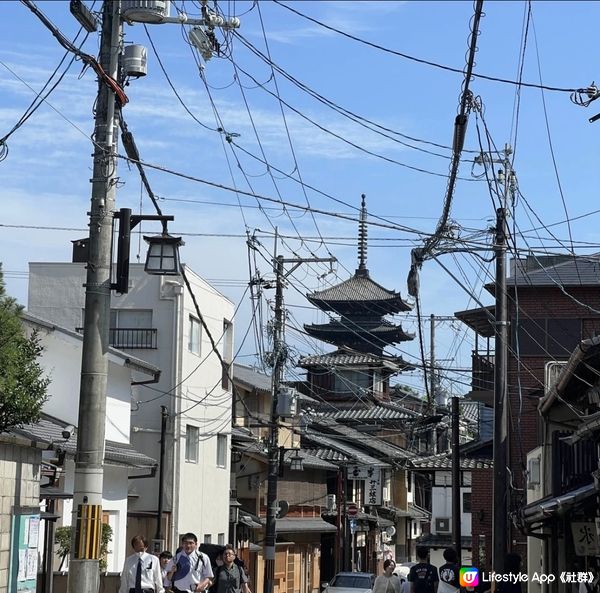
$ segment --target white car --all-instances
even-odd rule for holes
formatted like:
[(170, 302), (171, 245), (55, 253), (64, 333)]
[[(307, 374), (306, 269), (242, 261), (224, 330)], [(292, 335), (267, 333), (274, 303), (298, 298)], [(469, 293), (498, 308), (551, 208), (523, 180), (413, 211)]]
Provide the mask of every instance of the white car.
[(409, 572), (410, 572), (410, 568), (416, 564), (416, 562), (404, 562), (406, 563), (397, 564), (393, 572), (397, 576), (402, 579), (407, 580)]
[(325, 586), (324, 593), (372, 593), (373, 583), (374, 585), (375, 575), (371, 573), (357, 572), (341, 572), (336, 574), (330, 582)]

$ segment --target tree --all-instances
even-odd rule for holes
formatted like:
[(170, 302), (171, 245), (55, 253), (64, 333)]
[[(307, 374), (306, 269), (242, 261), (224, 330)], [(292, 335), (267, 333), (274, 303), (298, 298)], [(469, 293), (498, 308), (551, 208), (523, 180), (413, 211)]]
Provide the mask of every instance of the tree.
[(0, 263), (0, 433), (14, 427), (37, 422), (40, 417), (42, 406), (47, 398), (47, 387), (50, 381), (43, 374), (43, 370), (37, 361), (42, 351), (38, 335), (35, 331), (30, 337), (26, 336), (20, 319), (22, 308), (15, 299), (6, 294), (1, 265)]
[[(55, 542), (58, 546), (57, 553), (61, 560), (58, 571), (62, 570), (63, 565), (70, 552), (72, 540), (72, 526), (64, 526), (56, 529), (55, 534)], [(107, 558), (109, 551), (108, 547), (113, 538), (113, 531), (109, 524), (103, 523), (102, 525), (100, 549), (100, 553), (99, 568), (100, 572), (105, 572), (107, 568)]]

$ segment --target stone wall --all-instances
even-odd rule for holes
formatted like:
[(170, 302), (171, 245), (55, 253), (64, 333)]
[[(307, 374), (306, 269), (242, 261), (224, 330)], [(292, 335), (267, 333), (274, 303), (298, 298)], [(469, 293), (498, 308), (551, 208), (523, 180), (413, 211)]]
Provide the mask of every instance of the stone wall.
[(12, 520), (14, 507), (34, 507), (39, 508), (39, 498), (41, 451), (31, 446), (29, 441), (0, 435), (0, 593), (8, 593), (9, 568), (10, 564), (10, 551)]

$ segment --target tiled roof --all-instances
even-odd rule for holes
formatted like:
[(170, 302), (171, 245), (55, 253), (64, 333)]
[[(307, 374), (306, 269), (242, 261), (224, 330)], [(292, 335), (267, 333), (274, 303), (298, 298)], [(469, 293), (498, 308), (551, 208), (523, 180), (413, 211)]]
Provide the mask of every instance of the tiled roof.
[(303, 448), (302, 451), (305, 451), (313, 456), (326, 461), (330, 461), (334, 463), (344, 462), (349, 461), (349, 457), (338, 451), (332, 449), (326, 448)]
[(257, 440), (255, 435), (248, 429), (243, 427), (236, 426), (232, 426), (232, 442), (254, 442)]
[[(286, 450), (284, 454), (284, 465), (289, 466), (291, 457), (298, 454), (302, 459), (303, 466), (310, 469), (331, 470), (336, 470), (338, 466), (332, 463), (324, 457), (316, 455), (314, 450), (310, 448), (297, 448), (299, 449)], [(254, 442), (238, 446), (236, 450), (252, 454), (267, 459), (267, 454), (262, 443)]]
[(425, 509), (423, 509), (413, 503), (409, 502), (407, 506), (408, 506), (408, 511), (411, 517), (419, 519), (430, 519), (431, 513)]
[(309, 301), (318, 306), (322, 306), (328, 303), (333, 304), (337, 302), (355, 302), (368, 301), (374, 303), (388, 303), (397, 311), (408, 311), (412, 309), (411, 305), (402, 300), (400, 293), (392, 290), (388, 290), (378, 283), (373, 280), (367, 275), (362, 275), (356, 274), (349, 279), (329, 288), (306, 295)]
[(336, 526), (328, 523), (319, 517), (295, 518), (292, 517), (288, 518), (287, 517), (276, 520), (276, 533), (292, 533), (315, 532), (323, 533), (326, 532), (336, 532), (337, 530)]
[(237, 363), (233, 363), (233, 381), (242, 385), (242, 386), (251, 390), (255, 389), (260, 392), (270, 394), (272, 389), (272, 380), (270, 376), (250, 367)]
[(352, 322), (351, 320), (343, 319), (341, 320), (335, 319), (326, 324), (304, 324), (305, 331), (311, 335), (327, 341), (326, 336), (329, 336), (331, 341), (337, 340), (341, 340), (343, 336), (350, 335), (354, 341), (360, 340), (364, 341), (370, 338), (376, 343), (388, 344), (403, 341), (408, 341), (414, 339), (415, 335), (404, 331), (401, 325), (396, 325), (389, 322), (382, 322), (371, 327)]
[[(514, 286), (520, 287), (537, 286), (581, 286), (600, 285), (600, 257), (595, 255), (589, 256), (563, 256), (538, 257), (530, 256), (513, 264), (517, 272), (506, 279), (508, 289)], [(493, 285), (485, 286), (493, 294)]]
[(349, 443), (354, 444), (361, 448), (369, 450), (377, 455), (383, 456), (385, 460), (391, 462), (405, 460), (413, 456), (413, 455), (404, 449), (391, 444), (380, 438), (375, 435), (363, 433), (349, 426), (338, 423), (332, 419), (320, 417), (314, 417), (310, 419), (310, 425), (319, 428), (328, 430), (335, 435), (343, 436)]
[(320, 412), (324, 418), (330, 418), (339, 421), (360, 421), (362, 422), (372, 420), (382, 421), (387, 420), (401, 420), (412, 419), (420, 414), (397, 406), (381, 403), (370, 407), (366, 407), (347, 409), (331, 410), (331, 405), (321, 406)]
[[(429, 533), (419, 537), (416, 541), (417, 545), (421, 545), (436, 548), (446, 548), (451, 546), (455, 543), (452, 540), (452, 535), (438, 534)], [(470, 549), (472, 546), (472, 536), (461, 536), (461, 549)]]
[[(452, 460), (450, 454), (444, 453), (442, 454), (419, 458), (414, 458), (410, 460), (410, 465), (417, 470), (423, 470), (446, 471), (452, 469)], [(460, 470), (485, 469), (493, 468), (493, 461), (488, 459), (481, 459), (460, 457)]]
[(321, 445), (342, 453), (346, 456), (348, 460), (352, 461), (361, 465), (368, 465), (382, 467), (390, 467), (389, 464), (367, 454), (352, 446), (341, 441), (335, 437), (326, 436), (321, 433), (311, 431), (302, 435), (302, 440), (317, 446)]
[[(62, 436), (63, 429), (68, 425), (64, 422), (43, 413), (39, 422), (35, 424), (29, 424), (19, 428), (12, 428), (10, 432), (24, 437), (33, 441), (49, 444), (51, 449), (64, 451), (68, 456), (76, 456), (77, 433), (76, 428), (70, 438), (66, 439)], [(138, 468), (149, 468), (157, 465), (157, 461), (137, 451), (129, 443), (119, 443), (112, 441), (106, 441), (104, 463), (108, 465), (123, 466)]]
[(373, 354), (367, 353), (352, 352), (344, 350), (338, 350), (333, 352), (320, 355), (314, 355), (301, 358), (298, 362), (298, 367), (307, 368), (313, 366), (333, 366), (337, 367), (350, 366), (378, 366), (387, 368), (394, 371), (409, 370), (413, 368), (400, 357), (395, 357), (377, 356)]

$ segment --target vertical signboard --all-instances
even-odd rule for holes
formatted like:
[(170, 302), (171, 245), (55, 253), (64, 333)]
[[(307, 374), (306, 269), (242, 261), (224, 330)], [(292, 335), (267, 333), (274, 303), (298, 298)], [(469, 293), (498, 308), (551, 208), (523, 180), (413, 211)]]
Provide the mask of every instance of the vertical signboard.
[(9, 593), (35, 593), (36, 589), (38, 561), (38, 545), (40, 522), (40, 513), (39, 508), (31, 507), (14, 507), (11, 534), (11, 552), (9, 570)]

